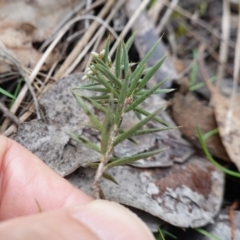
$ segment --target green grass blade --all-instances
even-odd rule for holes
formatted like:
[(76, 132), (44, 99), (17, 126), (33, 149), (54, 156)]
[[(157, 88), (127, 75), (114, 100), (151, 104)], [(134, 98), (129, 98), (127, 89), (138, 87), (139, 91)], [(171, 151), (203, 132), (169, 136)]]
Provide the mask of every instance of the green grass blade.
[(86, 147), (99, 153), (101, 153), (101, 151), (99, 147), (95, 144), (91, 142), (87, 139), (86, 138), (73, 133), (67, 133), (71, 138), (80, 143), (86, 146)]
[(165, 80), (163, 81), (162, 81), (155, 85), (155, 86), (148, 90), (146, 90), (144, 94), (140, 96), (135, 100), (127, 107), (126, 112), (128, 112), (135, 109), (138, 106), (151, 95), (165, 82), (167, 81)]
[(114, 159), (116, 160), (112, 161), (105, 166), (105, 170), (106, 170), (112, 167), (119, 166), (127, 164), (129, 164), (133, 163), (133, 162), (138, 160), (147, 158), (160, 153), (168, 149), (166, 148), (162, 149), (160, 149), (152, 151), (142, 153), (127, 157), (119, 159)]
[(138, 87), (138, 91), (142, 90), (147, 83), (157, 71), (161, 66), (164, 61), (165, 61), (166, 57), (165, 55), (164, 57), (163, 57), (159, 60), (157, 62), (148, 72), (143, 78), (141, 82), (139, 83)]
[(217, 127), (216, 129), (214, 129), (208, 132), (203, 135), (203, 139), (206, 140), (210, 137), (218, 133), (219, 133), (219, 131)]
[(109, 68), (103, 66), (99, 64), (95, 64), (94, 67), (95, 68), (100, 71), (103, 75), (119, 88), (121, 88), (122, 84), (118, 79), (109, 69)]
[(21, 85), (23, 81), (23, 78), (20, 78), (17, 83), (17, 85), (14, 92), (13, 96), (16, 98), (14, 99), (11, 100), (9, 108), (11, 108), (15, 101), (15, 100), (20, 91)]
[(190, 75), (190, 86), (193, 86), (195, 84), (198, 72), (198, 51), (197, 49), (193, 49), (193, 54), (194, 62)]
[[(145, 116), (149, 116), (150, 114), (149, 112), (139, 107), (137, 107), (133, 110), (137, 112), (138, 112), (138, 113), (143, 115)], [(153, 120), (167, 127), (171, 127), (167, 124), (169, 123), (167, 123), (160, 118), (158, 117), (154, 117)]]
[(207, 147), (206, 143), (200, 130), (198, 126), (197, 128), (197, 132), (200, 143), (201, 146), (208, 160), (215, 166), (220, 170), (225, 173), (232, 176), (240, 178), (240, 173), (238, 172), (232, 171), (222, 166), (214, 160), (209, 151)]
[(0, 93), (12, 99), (16, 99), (16, 97), (7, 91), (0, 87)]
[(120, 44), (119, 42), (116, 53), (115, 69), (115, 74), (117, 78), (120, 78), (121, 74), (121, 70), (122, 58), (121, 59), (122, 53), (122, 43), (120, 40)]
[(168, 236), (174, 239), (177, 239), (177, 237), (169, 232), (163, 229), (161, 229), (162, 233), (163, 233)]
[(161, 240), (165, 240), (164, 234), (163, 233), (161, 229), (159, 227), (159, 234), (161, 238)]
[(143, 119), (139, 122), (123, 133), (117, 136), (114, 141), (113, 144), (115, 146), (126, 139), (127, 139), (131, 137), (144, 125), (151, 120), (164, 109), (162, 107), (158, 109), (145, 118)]
[(221, 240), (221, 239), (213, 235), (207, 231), (203, 229), (199, 228), (195, 228), (196, 231), (207, 237), (212, 240)]
[(88, 117), (91, 122), (93, 126), (101, 132), (102, 132), (103, 128), (102, 124), (100, 122), (88, 107), (84, 101), (81, 96), (73, 92), (72, 92), (75, 98), (82, 109)]

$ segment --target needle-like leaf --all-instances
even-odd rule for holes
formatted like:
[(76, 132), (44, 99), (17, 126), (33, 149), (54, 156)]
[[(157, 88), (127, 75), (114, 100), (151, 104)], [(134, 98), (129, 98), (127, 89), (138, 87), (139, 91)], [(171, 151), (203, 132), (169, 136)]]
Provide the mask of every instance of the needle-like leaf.
[(159, 60), (157, 62), (148, 72), (143, 78), (141, 82), (139, 83), (138, 87), (138, 91), (142, 90), (142, 89), (146, 84), (152, 77), (157, 71), (160, 67), (166, 58), (166, 56), (163, 57)]
[(104, 57), (104, 62), (107, 63), (108, 62), (109, 52), (110, 41), (109, 36), (106, 42), (105, 50)]
[(172, 127), (168, 127), (164, 128), (156, 128), (141, 130), (139, 130), (132, 136), (136, 136), (150, 134), (160, 132), (175, 129)]
[(75, 93), (75, 92), (72, 91), (73, 94), (78, 103), (82, 109), (88, 117), (91, 122), (93, 126), (101, 132), (102, 132), (103, 128), (102, 124), (100, 122), (88, 107), (80, 95)]
[[(109, 93), (113, 92), (114, 96), (116, 96), (117, 98), (118, 94), (112, 85), (106, 80), (104, 76), (103, 76), (97, 72), (95, 73), (96, 75), (96, 81), (97, 81), (103, 85), (109, 92)], [(91, 78), (91, 76), (88, 77)], [(93, 71), (95, 71), (94, 69)]]
[[(149, 116), (150, 114), (149, 112), (139, 107), (136, 107), (134, 110), (140, 114), (144, 115), (145, 116)], [(164, 121), (160, 118), (158, 117), (154, 117), (153, 120), (167, 127), (169, 127), (169, 125)]]
[(109, 68), (103, 66), (99, 64), (95, 64), (94, 67), (95, 68), (98, 70), (109, 79), (109, 81), (116, 85), (119, 88), (121, 88), (122, 84), (118, 79), (109, 69)]
[(102, 104), (100, 104), (93, 100), (85, 96), (82, 96), (83, 100), (84, 100), (88, 102), (94, 107), (104, 112), (105, 113), (107, 113), (107, 109), (105, 107), (104, 108)]
[(160, 41), (160, 38), (149, 51), (141, 61), (138, 65), (137, 67), (132, 74), (132, 79), (136, 79), (135, 78), (138, 73), (139, 69), (142, 69), (143, 65), (144, 67), (146, 63), (151, 55), (157, 47)]
[(116, 54), (115, 69), (115, 74), (118, 79), (121, 75), (121, 71), (122, 57), (121, 59), (122, 53), (122, 43), (121, 40), (117, 48)]
[(76, 134), (72, 133), (68, 133), (69, 136), (71, 136), (71, 138), (84, 145), (88, 148), (95, 151), (99, 153), (101, 153), (101, 151), (99, 147), (95, 144), (94, 143), (89, 141), (89, 140), (82, 136), (80, 136)]
[(132, 104), (131, 104), (127, 107), (126, 112), (130, 111), (134, 109), (138, 106), (141, 104), (139, 103), (141, 103), (151, 95), (165, 82), (167, 81), (165, 80), (160, 82), (150, 89), (145, 91), (145, 93), (137, 98), (137, 99), (132, 102)]
[(114, 141), (113, 144), (115, 146), (126, 139), (132, 137), (137, 130), (138, 130), (144, 125), (151, 120), (159, 113), (164, 109), (161, 107), (145, 118), (143, 119), (139, 122), (123, 133), (117, 136)]
[(101, 136), (101, 152), (103, 155), (107, 152), (110, 140), (111, 133), (111, 129), (113, 126), (114, 117), (113, 114), (113, 98), (111, 94), (110, 99), (110, 105), (106, 112), (105, 117), (103, 123), (103, 130)]
[(164, 149), (153, 150), (155, 151), (150, 151), (146, 152), (131, 156), (123, 158), (118, 159), (114, 159), (116, 160), (110, 162), (110, 163), (106, 165), (104, 170), (106, 170), (112, 167), (121, 166), (121, 165), (130, 164), (137, 160), (144, 159), (160, 153), (167, 150), (167, 148), (162, 148)]

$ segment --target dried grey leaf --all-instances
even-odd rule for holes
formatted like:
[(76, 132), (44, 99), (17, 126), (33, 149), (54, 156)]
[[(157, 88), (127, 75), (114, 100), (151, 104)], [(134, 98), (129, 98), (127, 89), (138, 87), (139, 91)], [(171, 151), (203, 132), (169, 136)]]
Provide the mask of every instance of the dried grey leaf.
[(33, 120), (34, 121), (23, 123), (21, 124), (17, 133), (13, 138), (15, 140), (36, 155), (41, 159), (51, 168), (61, 176), (65, 176), (71, 173), (84, 163), (94, 162), (100, 156), (95, 152), (91, 151), (87, 148), (82, 145), (77, 143), (70, 138), (64, 131), (58, 130), (55, 126), (47, 124), (41, 121)]
[[(165, 168), (143, 169), (126, 166), (117, 167), (109, 169), (109, 173), (115, 178), (119, 185), (114, 184), (104, 179), (101, 186), (106, 198), (123, 204), (143, 210), (173, 225), (181, 227), (198, 227), (203, 226), (212, 221), (213, 217), (217, 214), (220, 208), (222, 200), (224, 180), (224, 175), (207, 161), (197, 156), (193, 156), (188, 162), (183, 165), (174, 164), (171, 168)], [(88, 168), (81, 168), (67, 178), (73, 185), (83, 190), (88, 194), (92, 195), (91, 186), (95, 171)]]
[[(81, 109), (77, 102), (72, 95), (70, 91), (71, 88), (79, 87), (80, 85), (88, 83), (86, 81), (82, 81), (83, 74), (82, 73), (78, 74), (74, 74), (62, 79), (54, 84), (40, 97), (39, 102), (44, 108), (47, 121), (50, 125), (53, 125), (62, 130), (68, 132), (74, 132), (84, 128), (83, 123), (88, 123), (88, 118)], [(92, 92), (84, 90), (81, 90), (81, 92), (88, 96)]]

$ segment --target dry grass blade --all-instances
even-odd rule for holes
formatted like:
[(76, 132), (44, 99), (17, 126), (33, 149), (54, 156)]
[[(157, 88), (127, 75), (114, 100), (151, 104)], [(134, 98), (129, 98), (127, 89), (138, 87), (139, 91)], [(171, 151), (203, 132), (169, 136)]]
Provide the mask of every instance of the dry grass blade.
[(131, 18), (130, 18), (128, 22), (121, 33), (120, 36), (111, 49), (110, 53), (110, 57), (112, 56), (116, 49), (118, 45), (121, 40), (122, 39), (124, 38), (131, 28), (133, 24), (138, 18), (141, 13), (146, 7), (149, 4), (150, 0), (143, 0), (141, 4), (139, 6), (135, 11)]
[(223, 78), (224, 76), (224, 65), (225, 65), (228, 58), (228, 45), (230, 34), (230, 11), (230, 4), (229, 0), (223, 0), (223, 8), (222, 27), (222, 36), (223, 41), (221, 41), (220, 51), (219, 58), (220, 62), (222, 62), (218, 65), (217, 74), (217, 88), (219, 89), (220, 86)]
[(18, 126), (19, 126), (20, 122), (18, 118), (10, 111), (9, 110), (4, 104), (5, 103), (0, 102), (0, 111), (2, 111), (4, 115), (8, 118)]
[(162, 18), (160, 22), (156, 28), (156, 32), (159, 34), (161, 33), (168, 22), (171, 15), (174, 10), (176, 5), (178, 4), (179, 0), (173, 0), (168, 8), (168, 9)]
[[(210, 25), (204, 21), (200, 19), (192, 19), (192, 14), (186, 10), (182, 8), (179, 6), (175, 6), (175, 8), (174, 10), (182, 15), (187, 18), (194, 21), (195, 22), (200, 26), (207, 30), (208, 32), (216, 37), (221, 40), (224, 41), (221, 37), (220, 33), (214, 28)], [(230, 47), (234, 48), (234, 44), (235, 45), (233, 41), (229, 41), (228, 43)], [(166, 6), (171, 7), (171, 4), (168, 0), (165, 4)]]
[[(55, 77), (58, 79), (62, 77), (67, 69), (73, 62), (82, 50), (85, 45), (89, 40), (95, 32), (98, 26), (99, 26), (99, 22), (94, 21), (90, 26), (89, 29), (81, 39), (69, 55), (60, 68), (54, 76)], [(110, 9), (112, 6), (114, 2), (114, 0), (109, 0), (101, 11), (98, 16), (98, 18), (104, 18), (104, 17)]]

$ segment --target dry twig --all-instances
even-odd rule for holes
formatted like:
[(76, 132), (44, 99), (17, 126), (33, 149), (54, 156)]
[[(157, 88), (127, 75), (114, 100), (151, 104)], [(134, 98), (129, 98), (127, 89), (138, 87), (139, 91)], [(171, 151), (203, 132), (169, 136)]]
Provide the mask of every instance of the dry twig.
[(217, 88), (219, 88), (221, 84), (222, 80), (224, 76), (224, 67), (226, 63), (228, 56), (228, 46), (230, 31), (230, 5), (229, 0), (224, 0), (223, 3), (223, 8), (222, 27), (222, 34), (221, 39), (222, 37), (223, 41), (221, 41), (219, 57), (220, 62), (222, 62), (218, 65), (217, 74)]

